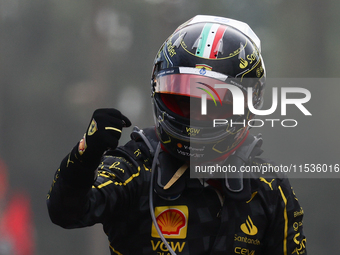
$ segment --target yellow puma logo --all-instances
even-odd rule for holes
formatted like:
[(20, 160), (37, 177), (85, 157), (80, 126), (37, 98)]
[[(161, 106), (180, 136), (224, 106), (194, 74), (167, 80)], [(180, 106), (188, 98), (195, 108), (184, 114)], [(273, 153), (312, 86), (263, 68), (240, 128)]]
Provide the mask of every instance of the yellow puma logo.
[(268, 184), (271, 190), (273, 190), (272, 186), (272, 182), (276, 179), (272, 179), (269, 183), (265, 178), (261, 177), (259, 178), (261, 182), (262, 181), (267, 184)]

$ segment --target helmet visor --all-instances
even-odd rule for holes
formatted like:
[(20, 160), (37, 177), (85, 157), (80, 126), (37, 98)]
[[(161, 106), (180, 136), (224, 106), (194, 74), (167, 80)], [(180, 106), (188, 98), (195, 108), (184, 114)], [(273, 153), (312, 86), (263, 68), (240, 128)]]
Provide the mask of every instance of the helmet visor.
[(169, 110), (189, 119), (200, 120), (208, 120), (222, 118), (228, 118), (232, 116), (233, 105), (233, 101), (237, 99), (242, 106), (241, 107), (245, 108), (245, 92), (241, 89), (237, 89), (238, 95), (233, 91), (230, 90), (236, 85), (231, 85), (218, 79), (195, 74), (185, 74), (176, 74), (162, 75), (157, 77), (156, 80), (155, 92), (160, 93), (163, 102)]

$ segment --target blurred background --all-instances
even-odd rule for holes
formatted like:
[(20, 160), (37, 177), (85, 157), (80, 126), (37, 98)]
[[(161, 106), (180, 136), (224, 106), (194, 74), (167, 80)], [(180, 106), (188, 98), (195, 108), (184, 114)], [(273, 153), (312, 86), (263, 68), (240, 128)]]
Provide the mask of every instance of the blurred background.
[[(340, 89), (339, 85), (340, 33), (340, 2), (328, 0), (323, 1), (257, 0), (215, 0), (211, 1), (195, 0), (78, 0), (74, 1), (56, 0), (0, 0), (0, 157), (3, 162), (2, 172), (7, 172), (8, 185), (0, 184), (0, 191), (8, 197), (21, 196), (27, 214), (22, 216), (27, 224), (25, 235), (28, 249), (25, 255), (90, 254), (109, 254), (108, 244), (100, 226), (77, 230), (65, 230), (52, 224), (49, 219), (45, 201), (54, 173), (62, 159), (80, 139), (84, 133), (94, 109), (101, 107), (114, 107), (119, 109), (132, 120), (133, 124), (142, 127), (153, 125), (150, 98), (150, 75), (154, 57), (164, 40), (174, 31), (177, 26), (197, 14), (208, 14), (228, 17), (247, 22), (262, 40), (262, 51), (269, 78), (320, 78), (306, 88), (312, 92), (312, 99), (306, 106), (313, 116), (305, 117), (297, 111), (286, 118), (297, 118), (300, 124), (294, 128), (271, 127), (267, 126), (253, 132), (262, 132), (264, 139), (264, 156), (283, 164), (300, 164), (311, 163), (332, 164), (339, 163), (339, 147), (340, 137), (338, 133), (340, 110), (338, 105)], [(309, 254), (337, 254), (339, 247), (340, 202), (338, 197), (340, 178), (292, 178), (291, 183), (305, 212), (304, 224)], [(130, 129), (122, 136), (121, 144), (128, 142)], [(272, 94), (269, 87), (266, 96)]]

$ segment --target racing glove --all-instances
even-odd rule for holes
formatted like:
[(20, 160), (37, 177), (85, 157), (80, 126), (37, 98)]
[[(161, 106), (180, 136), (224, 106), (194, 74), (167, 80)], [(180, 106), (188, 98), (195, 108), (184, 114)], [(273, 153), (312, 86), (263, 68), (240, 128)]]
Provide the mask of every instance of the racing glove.
[(83, 163), (89, 168), (93, 169), (97, 167), (102, 156), (105, 151), (109, 149), (115, 149), (121, 136), (122, 128), (131, 126), (130, 120), (119, 111), (115, 109), (97, 109), (93, 114), (90, 123), (86, 132), (83, 137), (77, 145), (77, 149), (75, 153), (78, 160)]
[(98, 109), (94, 111), (86, 132), (83, 137), (61, 163), (60, 170), (61, 170), (60, 175), (69, 182), (76, 183), (86, 186), (93, 182), (94, 178), (93, 179), (94, 172), (98, 166), (104, 152), (109, 149), (115, 149), (121, 136), (122, 128), (131, 126), (130, 120), (119, 111), (111, 108), (104, 109)]

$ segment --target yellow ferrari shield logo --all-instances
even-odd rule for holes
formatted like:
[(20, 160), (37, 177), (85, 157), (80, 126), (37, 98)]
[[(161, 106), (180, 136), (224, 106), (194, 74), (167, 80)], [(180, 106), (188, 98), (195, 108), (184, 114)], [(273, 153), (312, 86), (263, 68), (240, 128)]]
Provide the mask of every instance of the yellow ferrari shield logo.
[(98, 130), (96, 121), (93, 119), (92, 120), (90, 126), (88, 130), (87, 135), (90, 136), (92, 135)]

